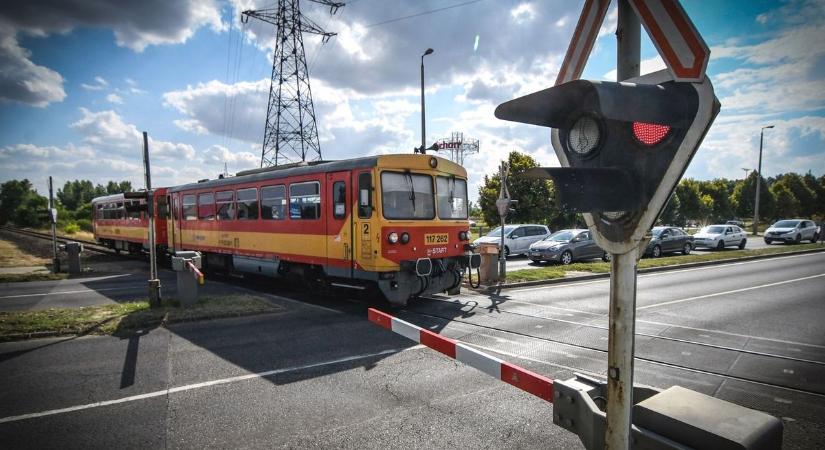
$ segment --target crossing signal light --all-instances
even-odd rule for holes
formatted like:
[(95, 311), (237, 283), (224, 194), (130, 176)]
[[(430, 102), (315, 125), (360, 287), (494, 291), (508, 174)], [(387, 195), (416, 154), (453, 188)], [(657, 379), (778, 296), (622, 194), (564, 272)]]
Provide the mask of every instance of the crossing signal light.
[(553, 179), (563, 207), (567, 212), (584, 212), (589, 225), (610, 242), (626, 242), (642, 236), (653, 223), (681, 177), (719, 110), (720, 105), (707, 78), (701, 83), (679, 82), (666, 78), (660, 72), (638, 78), (636, 83), (575, 80), (503, 103), (496, 108), (495, 115), (500, 119), (554, 128), (553, 144), (562, 167), (539, 167), (526, 172), (524, 176)]

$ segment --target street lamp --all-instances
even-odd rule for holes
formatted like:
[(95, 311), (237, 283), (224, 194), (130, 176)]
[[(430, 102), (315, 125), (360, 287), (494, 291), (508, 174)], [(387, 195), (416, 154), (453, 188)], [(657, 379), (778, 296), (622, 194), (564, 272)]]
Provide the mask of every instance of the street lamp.
[(746, 168), (742, 168), (742, 169), (745, 173), (745, 180), (747, 180), (749, 172), (753, 169)]
[(758, 237), (759, 206), (759, 204), (761, 185), (761, 172), (762, 156), (763, 142), (764, 130), (774, 128), (774, 125), (761, 127), (760, 136), (760, 140), (759, 155), (757, 173), (756, 185), (753, 226), (753, 235)]
[(420, 77), (421, 87), (421, 144), (420, 151), (422, 154), (426, 152), (425, 113), (425, 105), (424, 82), (424, 56), (431, 54), (435, 51), (431, 48), (429, 48), (421, 55)]

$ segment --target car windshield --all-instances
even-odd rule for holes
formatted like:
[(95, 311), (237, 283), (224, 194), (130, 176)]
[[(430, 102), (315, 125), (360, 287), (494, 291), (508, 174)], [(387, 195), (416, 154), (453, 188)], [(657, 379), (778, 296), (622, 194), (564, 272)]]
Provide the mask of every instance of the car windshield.
[[(500, 237), (501, 235), (501, 227), (494, 228), (491, 232), (486, 235), (488, 237)], [(516, 228), (516, 226), (505, 226), (504, 228), (505, 232), (505, 236), (509, 234), (512, 230)]]
[(569, 242), (574, 236), (573, 232), (567, 230), (563, 230), (552, 234), (542, 240), (546, 241)]
[(800, 221), (796, 220), (783, 220), (776, 223), (771, 227), (776, 228), (792, 228), (797, 226)]
[(701, 228), (700, 233), (707, 234), (721, 234), (725, 232), (725, 227), (721, 226), (708, 226), (708, 227)]
[(655, 237), (659, 237), (659, 235), (666, 229), (660, 228), (655, 228), (651, 230), (652, 235)]

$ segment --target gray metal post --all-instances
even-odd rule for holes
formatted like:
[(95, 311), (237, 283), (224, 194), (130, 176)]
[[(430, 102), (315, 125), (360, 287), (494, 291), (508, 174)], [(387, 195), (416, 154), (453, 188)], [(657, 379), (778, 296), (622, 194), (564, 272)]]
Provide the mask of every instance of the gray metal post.
[(151, 180), (150, 165), (148, 143), (148, 134), (144, 130), (143, 135), (144, 146), (143, 152), (145, 175), (145, 183), (147, 191), (147, 208), (146, 213), (148, 217), (148, 233), (149, 247), (150, 269), (150, 277), (148, 281), (149, 302), (151, 307), (159, 307), (161, 302), (160, 282), (158, 278), (157, 267), (154, 222), (154, 216), (153, 195), (151, 185)]
[(53, 181), (52, 176), (49, 176), (48, 182), (49, 192), (49, 216), (51, 224), (52, 243), (53, 255), (53, 263), (52, 272), (57, 274), (60, 270), (60, 261), (58, 257), (58, 250), (56, 238), (56, 222), (53, 211), (55, 207), (53, 195)]
[(621, 81), (636, 77), (640, 75), (640, 32), (641, 28), (639, 20), (632, 8), (628, 0), (619, 0), (618, 5), (618, 19), (616, 35), (617, 39), (617, 81)]
[(761, 169), (762, 161), (763, 139), (765, 129), (769, 129), (774, 127), (774, 125), (770, 125), (761, 128), (760, 135), (760, 142), (758, 164), (757, 172), (756, 187), (754, 209), (754, 218), (752, 227), (753, 235), (758, 237), (759, 208), (761, 185)]
[(500, 167), (500, 179), (501, 183), (499, 199), (497, 202), (497, 206), (500, 214), (500, 222), (501, 230), (500, 235), (499, 258), (499, 280), (503, 281), (506, 280), (506, 264), (505, 241), (505, 220), (510, 204), (510, 199), (507, 187), (507, 176), (509, 167), (507, 161), (502, 161)]
[(632, 394), (633, 384), (636, 291), (636, 267), (637, 255), (635, 250), (624, 254), (612, 254), (609, 314), (608, 361), (607, 403), (605, 443), (607, 449), (626, 449), (630, 447), (631, 413), (633, 402)]
[[(630, 449), (633, 397), (633, 385), (636, 291), (636, 271), (637, 251), (633, 250), (623, 254), (612, 254), (609, 317), (607, 408), (606, 415), (605, 447), (609, 449)], [(640, 75), (640, 23), (628, 0), (618, 0), (617, 45), (617, 81), (623, 81)]]
[(420, 73), (421, 95), (421, 153), (424, 153), (426, 148), (425, 114), (425, 101), (424, 78), (424, 65), (423, 60), (426, 55), (433, 53), (433, 49), (428, 48), (421, 57)]

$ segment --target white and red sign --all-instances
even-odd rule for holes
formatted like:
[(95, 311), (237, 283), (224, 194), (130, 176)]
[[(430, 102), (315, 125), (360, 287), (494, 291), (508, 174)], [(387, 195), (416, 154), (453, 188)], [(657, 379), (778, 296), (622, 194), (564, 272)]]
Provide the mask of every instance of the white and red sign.
[(676, 81), (701, 82), (704, 78), (710, 52), (709, 48), (677, 0), (630, 0), (631, 5)]
[[(671, 73), (676, 81), (699, 82), (703, 81), (710, 54), (710, 50), (677, 0), (629, 0), (631, 5)], [(585, 64), (590, 54), (610, 4), (610, 0), (586, 0), (556, 81), (556, 85), (580, 78)]]

